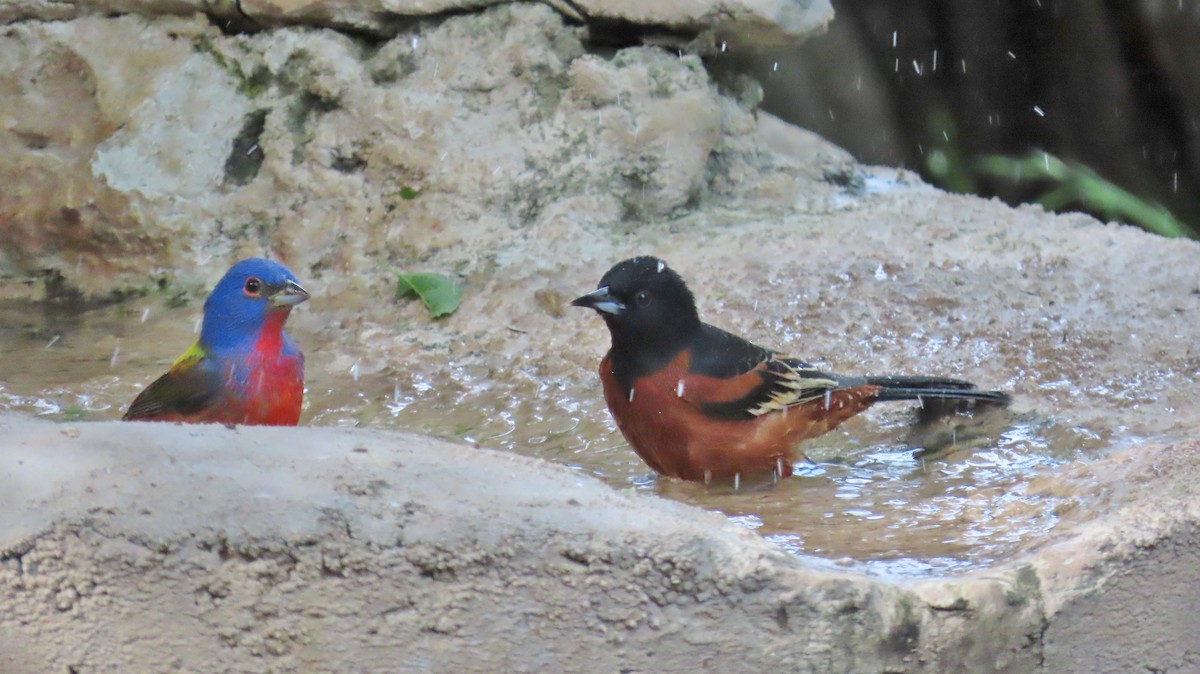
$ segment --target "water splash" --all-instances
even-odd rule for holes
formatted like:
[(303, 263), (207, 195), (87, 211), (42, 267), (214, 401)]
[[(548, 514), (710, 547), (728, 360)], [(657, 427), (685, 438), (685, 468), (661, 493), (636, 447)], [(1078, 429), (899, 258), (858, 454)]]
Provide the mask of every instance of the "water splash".
[[(1057, 521), (1056, 509), (1076, 495), (1048, 494), (1029, 489), (1030, 480), (1050, 468), (1111, 445), (1114, 430), (1030, 416), (1002, 418), (996, 428), (973, 433), (968, 419), (938, 430), (957, 441), (958, 449), (932, 456), (904, 441), (912, 426), (912, 410), (901, 406), (874, 408), (836, 431), (804, 444), (804, 450), (816, 463), (796, 462), (789, 480), (755, 482), (744, 477), (708, 487), (657, 478), (627, 446), (608, 413), (592, 377), (561, 380), (546, 377), (526, 361), (491, 369), (449, 361), (435, 380), (401, 367), (376, 366), (368, 354), (337, 346), (309, 351), (309, 375), (304, 422), (315, 425), (391, 428), (474, 442), (483, 447), (526, 454), (569, 466), (618, 488), (654, 493), (727, 514), (736, 525), (751, 528), (786, 551), (833, 565), (884, 574), (923, 575), (976, 567), (1048, 535)], [(5, 365), (0, 377), (0, 408), (60, 419), (117, 419), (126, 403), (194, 339), (187, 309), (148, 310), (141, 307), (92, 311), (82, 323), (24, 333), (0, 332)], [(864, 340), (871, 344), (887, 344), (920, 360), (948, 349), (960, 349), (979, 361), (994, 356), (995, 342), (980, 336), (932, 340), (923, 335), (899, 335), (881, 327)], [(1134, 381), (1096, 382), (1092, 394), (1137, 401), (1172, 375), (1165, 372), (1145, 372)], [(1048, 377), (1041, 386), (1057, 394), (1080, 388), (1065, 377)], [(319, 336), (291, 330), (301, 344), (320, 343)], [(833, 281), (836, 292), (851, 280)]]

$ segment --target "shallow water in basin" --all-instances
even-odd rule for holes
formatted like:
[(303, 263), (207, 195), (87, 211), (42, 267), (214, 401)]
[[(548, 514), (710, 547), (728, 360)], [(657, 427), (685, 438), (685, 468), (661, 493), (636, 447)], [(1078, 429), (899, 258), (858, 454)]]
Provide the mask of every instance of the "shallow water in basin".
[[(651, 493), (720, 512), (794, 554), (884, 575), (925, 575), (981, 567), (1047, 537), (1064, 507), (1086, 507), (1086, 494), (1044, 493), (1029, 489), (1030, 479), (1046, 469), (1111, 447), (1115, 442), (1104, 433), (1025, 413), (998, 412), (954, 418), (928, 430), (923, 439), (914, 435), (912, 411), (902, 405), (879, 406), (803, 447), (812, 461), (796, 464), (796, 476), (776, 484), (698, 485), (656, 479), (618, 434), (601, 400), (598, 383), (590, 379), (575, 385), (545, 382), (510, 371), (487, 373), (448, 363), (444, 376), (428, 380), (399, 368), (362, 376), (353, 368), (334, 367), (337, 349), (309, 350), (305, 424), (402, 429), (542, 458), (597, 477), (616, 488)], [(117, 420), (132, 398), (194, 340), (199, 307), (168, 309), (149, 299), (72, 316), (29, 305), (0, 305), (0, 411), (15, 411), (66, 420)], [(293, 332), (301, 344), (315, 342), (316, 321), (294, 320)], [(922, 444), (941, 447), (936, 451), (914, 450)]]

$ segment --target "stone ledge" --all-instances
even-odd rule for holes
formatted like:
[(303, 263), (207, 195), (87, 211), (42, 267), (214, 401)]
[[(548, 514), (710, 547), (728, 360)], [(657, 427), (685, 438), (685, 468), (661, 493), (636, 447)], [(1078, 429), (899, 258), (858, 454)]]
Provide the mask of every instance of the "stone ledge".
[(1171, 459), (1191, 469), (1163, 477), (1166, 498), (1127, 505), (1068, 540), (993, 570), (955, 578), (900, 582), (815, 569), (715, 515), (653, 497), (617, 493), (595, 480), (544, 462), (402, 434), (319, 428), (284, 429), (106, 423), (63, 425), (9, 416), (0, 419), (6, 441), (0, 455), (0, 577), (8, 608), (0, 617), (0, 666), (5, 672), (210, 670), (215, 671), (677, 671), (706, 667), (715, 671), (1126, 671), (1137, 666), (1183, 666), (1196, 651), (1194, 623), (1200, 538), (1197, 497), (1181, 487), (1194, 476), (1197, 445), (1143, 449), (1089, 464), (1088, 480), (1142, 474)]
[[(363, 2), (348, 0), (251, 0), (216, 2), (201, 0), (154, 0), (134, 3), (129, 0), (7, 0), (0, 4), (0, 24), (34, 20), (63, 20), (92, 15), (136, 14), (144, 16), (167, 15), (209, 15), (215, 23), (237, 30), (258, 29), (293, 25), (327, 27), (385, 36), (395, 35), (407, 21), (478, 10), (508, 3), (512, 0), (374, 0)], [(694, 34), (710, 31), (739, 38), (747, 44), (795, 42), (822, 30), (834, 16), (829, 0), (732, 0), (641, 2), (634, 0), (546, 0), (568, 19), (583, 23), (620, 23)]]

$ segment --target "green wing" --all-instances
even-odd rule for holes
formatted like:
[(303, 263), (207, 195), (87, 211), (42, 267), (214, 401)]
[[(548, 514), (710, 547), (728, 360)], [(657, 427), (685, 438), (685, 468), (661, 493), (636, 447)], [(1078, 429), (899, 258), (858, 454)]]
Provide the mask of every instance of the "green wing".
[(187, 416), (195, 414), (203, 410), (213, 401), (220, 389), (221, 373), (217, 371), (197, 342), (175, 361), (169, 370), (140, 393), (123, 416), (123, 420), (153, 419), (162, 417)]

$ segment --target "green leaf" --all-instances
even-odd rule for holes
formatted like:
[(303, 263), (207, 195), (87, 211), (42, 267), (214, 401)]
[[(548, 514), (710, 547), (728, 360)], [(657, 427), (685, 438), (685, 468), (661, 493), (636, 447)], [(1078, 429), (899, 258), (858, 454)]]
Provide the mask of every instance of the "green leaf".
[(412, 200), (416, 199), (420, 192), (416, 189), (408, 186), (403, 186), (399, 193), (400, 197), (405, 200)]
[(1048, 181), (1054, 188), (1039, 200), (1046, 208), (1058, 210), (1078, 201), (1087, 209), (1104, 217), (1130, 223), (1163, 236), (1172, 237), (1197, 236), (1196, 230), (1178, 219), (1164, 207), (1156, 203), (1146, 201), (1103, 178), (1086, 166), (1065, 162), (1048, 153), (1036, 151), (1024, 158), (991, 155), (979, 159), (978, 168), (980, 173), (991, 177), (1011, 180), (1019, 183), (1025, 181)]
[(418, 296), (429, 311), (433, 319), (451, 314), (458, 308), (461, 296), (461, 289), (448, 277), (440, 274), (426, 273), (407, 274), (392, 270), (398, 279), (396, 299)]

